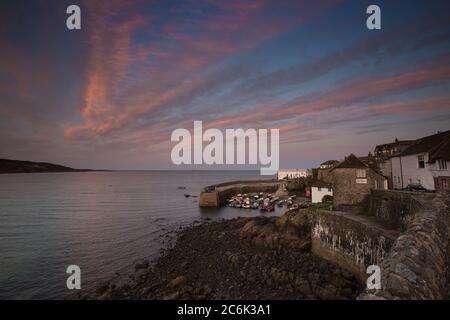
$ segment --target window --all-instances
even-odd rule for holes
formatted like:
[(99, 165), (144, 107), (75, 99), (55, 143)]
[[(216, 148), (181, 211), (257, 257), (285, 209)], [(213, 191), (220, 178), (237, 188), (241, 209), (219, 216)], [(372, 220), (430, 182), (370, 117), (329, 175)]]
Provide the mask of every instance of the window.
[(425, 162), (424, 157), (423, 155), (419, 155), (418, 158), (418, 167), (421, 168), (425, 168)]
[(318, 191), (320, 192), (321, 191), (321, 187), (318, 187)]
[(400, 176), (398, 176), (397, 178), (398, 180), (399, 185), (400, 183)]
[(447, 168), (447, 161), (445, 160), (438, 160), (438, 166), (440, 170), (446, 170)]
[(441, 189), (444, 190), (448, 190), (450, 189), (449, 186), (449, 182), (450, 180), (448, 180), (444, 178), (441, 181)]
[(356, 173), (356, 177), (359, 178), (366, 178), (366, 170), (364, 169), (357, 169)]

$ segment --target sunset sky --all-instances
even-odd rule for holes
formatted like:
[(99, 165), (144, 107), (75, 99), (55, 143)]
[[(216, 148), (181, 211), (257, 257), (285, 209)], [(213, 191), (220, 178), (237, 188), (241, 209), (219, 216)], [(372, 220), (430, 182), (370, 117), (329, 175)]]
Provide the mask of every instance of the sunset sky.
[[(350, 153), (365, 155), (377, 145), (398, 139), (412, 139), (450, 129), (450, 1), (424, 1), (307, 0), (285, 1), (251, 0), (126, 1), (122, 0), (72, 1), (1, 0), (0, 8), (0, 158), (53, 162), (79, 168), (116, 169), (171, 169), (171, 132), (177, 128), (193, 129), (193, 120), (202, 120), (205, 127), (224, 128), (280, 128), (280, 162), (282, 167), (309, 167), (329, 159), (339, 159)], [(81, 8), (82, 30), (69, 31), (66, 27), (66, 6), (77, 3)], [(382, 12), (382, 30), (366, 29), (366, 7), (371, 4), (380, 5)]]

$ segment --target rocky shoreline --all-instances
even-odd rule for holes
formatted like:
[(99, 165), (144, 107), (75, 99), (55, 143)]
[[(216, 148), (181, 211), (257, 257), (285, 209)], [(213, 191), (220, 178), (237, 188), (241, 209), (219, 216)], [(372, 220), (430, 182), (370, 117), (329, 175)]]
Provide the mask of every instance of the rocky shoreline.
[(280, 217), (240, 218), (215, 222), (208, 222), (178, 230), (175, 246), (162, 251), (161, 257), (151, 263), (146, 261), (136, 266), (136, 272), (128, 283), (124, 285), (104, 284), (97, 289), (94, 299), (355, 299), (363, 288), (352, 274), (310, 253), (310, 245), (308, 225), (308, 213), (289, 212)]

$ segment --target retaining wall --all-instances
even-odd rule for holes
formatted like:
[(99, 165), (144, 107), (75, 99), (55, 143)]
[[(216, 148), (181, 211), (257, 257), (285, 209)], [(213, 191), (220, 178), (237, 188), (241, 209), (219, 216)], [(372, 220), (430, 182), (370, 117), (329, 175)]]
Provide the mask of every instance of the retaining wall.
[(312, 228), (311, 241), (311, 249), (313, 253), (340, 266), (345, 269), (351, 272), (356, 276), (364, 283), (367, 277), (366, 272), (367, 266), (374, 264), (380, 264), (382, 260), (386, 257), (398, 235), (396, 232), (379, 227), (376, 222), (366, 218), (359, 217), (355, 215), (341, 212), (319, 210), (315, 213), (315, 217)]
[(449, 263), (450, 259), (449, 248), (450, 193), (429, 194), (389, 191), (377, 191), (372, 194), (370, 213), (366, 215), (318, 210), (315, 214), (312, 230), (312, 251), (323, 258), (337, 264), (353, 273), (364, 283), (367, 279), (366, 268), (373, 264), (380, 266), (382, 289), (361, 294), (360, 299), (441, 299), (449, 297)]
[(434, 198), (427, 208), (416, 213), (406, 232), (397, 239), (388, 256), (381, 264), (381, 275), (382, 291), (376, 294), (388, 299), (439, 299), (448, 298), (448, 269), (449, 247), (449, 213), (448, 200), (449, 194), (441, 193)]

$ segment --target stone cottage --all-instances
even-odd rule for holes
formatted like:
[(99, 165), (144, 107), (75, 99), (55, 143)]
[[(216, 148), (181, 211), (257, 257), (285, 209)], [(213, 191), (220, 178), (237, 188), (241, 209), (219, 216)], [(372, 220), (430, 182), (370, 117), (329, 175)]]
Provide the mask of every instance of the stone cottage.
[(332, 184), (333, 192), (333, 206), (337, 209), (349, 206), (355, 206), (361, 204), (366, 196), (370, 194), (372, 189), (387, 189), (387, 179), (372, 168), (365, 164), (353, 154), (351, 154), (337, 165), (332, 168), (325, 181)]

